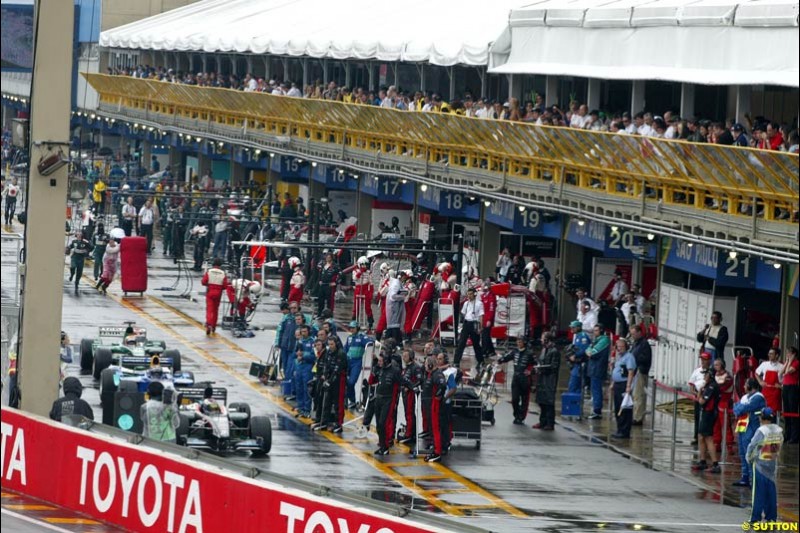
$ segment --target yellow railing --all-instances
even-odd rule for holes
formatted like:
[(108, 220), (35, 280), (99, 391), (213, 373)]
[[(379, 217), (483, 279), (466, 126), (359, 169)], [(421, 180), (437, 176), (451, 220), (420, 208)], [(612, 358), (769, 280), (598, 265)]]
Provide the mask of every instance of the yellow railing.
[(503, 121), (482, 120), (447, 114), (409, 112), (329, 101), (285, 97), (226, 89), (201, 87), (125, 77), (89, 74), (86, 79), (99, 92), (101, 103), (198, 120), (268, 133), (416, 158), (425, 158), (432, 163), (448, 161), (450, 168), (485, 169), (519, 178), (561, 182), (610, 194), (637, 198), (644, 194), (668, 204), (690, 205), (702, 209), (726, 209), (731, 216), (745, 213), (754, 203), (764, 219), (773, 220), (798, 209), (798, 156), (779, 152), (684, 142)]

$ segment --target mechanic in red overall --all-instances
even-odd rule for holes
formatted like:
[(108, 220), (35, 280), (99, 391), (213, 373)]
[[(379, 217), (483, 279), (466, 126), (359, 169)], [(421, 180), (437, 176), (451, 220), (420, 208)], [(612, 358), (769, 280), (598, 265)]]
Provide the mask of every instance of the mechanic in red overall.
[(207, 286), (206, 299), (206, 336), (214, 333), (217, 325), (219, 308), (222, 296), (230, 284), (224, 272), (221, 268), (222, 262), (222, 258), (215, 258), (211, 267), (204, 275), (201, 282), (203, 286)]
[(388, 273), (390, 269), (388, 264), (384, 262), (380, 265), (381, 281), (377, 294), (374, 296), (378, 299), (380, 311), (378, 323), (375, 331), (377, 340), (381, 339), (382, 335), (386, 328), (387, 323), (386, 310), (386, 296), (388, 292), (390, 278), (389, 278)]
[(732, 375), (727, 371), (724, 359), (720, 358), (713, 361), (714, 377), (720, 392), (720, 396), (718, 406), (718, 412), (714, 427), (713, 438), (714, 444), (721, 452), (723, 427), (725, 423), (725, 414), (727, 411), (727, 430), (726, 445), (731, 446), (734, 442), (734, 432), (733, 428), (734, 416), (732, 412), (732, 408), (733, 404), (732, 400), (734, 389), (734, 381)]
[(352, 273), (352, 278), (354, 289), (354, 299), (352, 317), (353, 321), (357, 319), (359, 314), (359, 307), (363, 305), (363, 312), (366, 316), (368, 324), (368, 330), (372, 330), (374, 325), (374, 320), (372, 308), (372, 303), (374, 288), (371, 281), (369, 266), (369, 260), (365, 255), (358, 258), (356, 266)]
[(484, 308), (483, 323), (481, 334), (481, 346), (484, 352), (484, 358), (494, 357), (496, 354), (491, 335), (491, 330), (494, 325), (497, 305), (497, 296), (489, 289), (495, 280), (491, 277), (487, 277), (480, 292), (480, 297)]
[(292, 274), (289, 282), (290, 288), (289, 287), (288, 301), (300, 304), (301, 302), (306, 281), (306, 277), (302, 270), (302, 264), (299, 258), (293, 256), (288, 259), (288, 265), (292, 270)]

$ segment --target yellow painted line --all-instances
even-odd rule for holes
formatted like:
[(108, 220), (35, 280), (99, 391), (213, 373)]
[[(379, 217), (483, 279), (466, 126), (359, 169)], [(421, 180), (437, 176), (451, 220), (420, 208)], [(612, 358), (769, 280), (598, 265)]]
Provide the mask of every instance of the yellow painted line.
[(491, 502), (497, 507), (505, 511), (511, 515), (520, 518), (527, 518), (528, 515), (514, 506), (488, 491), (476, 483), (445, 467), (439, 463), (428, 463), (434, 468), (449, 478), (460, 483), (474, 492)]
[[(393, 471), (393, 468), (402, 466), (432, 466), (445, 478), (459, 483), (491, 502), (497, 507), (516, 517), (527, 518), (527, 514), (475, 483), (439, 463), (425, 463), (421, 458), (416, 462), (394, 463), (384, 463), (375, 459), (372, 455), (359, 449), (349, 441), (324, 430), (319, 434), (344, 448), (413, 492), (421, 496), (435, 506), (448, 513), (457, 516), (463, 515), (456, 507), (434, 498), (426, 497), (425, 491), (416, 485), (415, 479), (427, 479), (419, 476), (403, 476)], [(232, 375), (281, 407), (289, 413), (293, 413), (293, 407), (275, 394), (250, 380), (243, 379), (240, 373), (229, 365), (194, 343), (143, 309), (124, 298), (111, 296), (133, 311), (143, 315), (158, 326), (167, 329), (207, 360), (223, 367)], [(157, 298), (148, 295), (147, 299), (193, 324), (200, 330), (205, 331), (205, 326), (194, 318)], [(235, 352), (252, 361), (262, 361), (225, 337), (214, 335), (210, 339), (220, 341)], [(352, 418), (351, 414), (347, 412), (347, 417)]]
[(80, 518), (54, 517), (47, 517), (41, 519), (49, 523), (58, 524), (85, 525), (100, 525), (101, 522), (90, 519)]
[(442, 489), (432, 489), (424, 491), (431, 495), (448, 494), (459, 494), (466, 493), (470, 494), (473, 492), (467, 488), (457, 488), (449, 489), (446, 488)]
[(779, 510), (779, 515), (787, 521), (796, 522), (800, 521), (800, 517), (796, 513), (786, 510)]
[(10, 510), (27, 511), (46, 511), (55, 510), (56, 508), (52, 506), (37, 504), (10, 504), (2, 506)]
[(412, 462), (398, 462), (386, 463), (388, 467), (389, 466), (393, 468), (398, 468), (411, 467), (418, 466), (420, 465), (419, 461), (414, 461)]
[(2, 492), (1, 494), (0, 492), (0, 497), (5, 498), (19, 498), (20, 496), (16, 494), (7, 492)]
[(455, 507), (462, 510), (468, 510), (487, 509), (491, 509), (496, 507), (490, 504), (465, 504), (463, 505), (456, 505)]

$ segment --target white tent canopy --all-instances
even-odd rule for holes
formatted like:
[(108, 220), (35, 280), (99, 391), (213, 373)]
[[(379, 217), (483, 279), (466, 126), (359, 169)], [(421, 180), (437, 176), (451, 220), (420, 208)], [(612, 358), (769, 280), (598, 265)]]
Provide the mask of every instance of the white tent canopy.
[(100, 33), (100, 46), (112, 48), (183, 51), (266, 54), (343, 59), (373, 59), (385, 61), (427, 62), (438, 65), (487, 65), (489, 45), (507, 27), (509, 10), (519, 5), (520, 0), (497, 0), (488, 4), (481, 0), (410, 0), (400, 3), (376, 2), (357, 8), (349, 4), (327, 0), (203, 0), (196, 3)]
[(764, 84), (799, 87), (799, 61), (798, 0), (545, 0), (512, 11), (506, 32), (497, 39), (491, 50), (490, 72), (581, 76), (594, 78), (634, 80), (639, 79), (674, 81), (713, 85), (743, 85)]

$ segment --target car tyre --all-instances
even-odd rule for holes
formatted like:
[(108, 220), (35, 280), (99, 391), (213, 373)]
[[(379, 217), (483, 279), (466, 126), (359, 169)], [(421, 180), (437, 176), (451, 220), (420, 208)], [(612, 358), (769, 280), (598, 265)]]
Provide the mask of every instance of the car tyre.
[(116, 369), (106, 368), (101, 372), (100, 379), (100, 398), (103, 417), (103, 423), (109, 425), (113, 426), (114, 408), (114, 404), (115, 394), (118, 389), (116, 378)]
[(255, 416), (250, 419), (250, 437), (253, 439), (261, 438), (261, 450), (251, 452), (253, 457), (261, 457), (268, 454), (271, 449), (272, 434), (271, 423), (268, 417), (264, 416)]
[(176, 429), (176, 440), (179, 445), (186, 445), (190, 429), (190, 422), (188, 417), (182, 414), (179, 417), (179, 425)]
[(162, 355), (163, 358), (172, 360), (172, 372), (180, 372), (182, 367), (181, 354), (177, 349), (171, 349), (169, 350), (165, 350)]
[(95, 351), (93, 377), (99, 380), (103, 371), (112, 365), (113, 361), (113, 354), (109, 348), (100, 347)]
[(82, 339), (80, 345), (80, 366), (82, 373), (90, 373), (93, 369), (93, 361), (94, 359), (92, 350), (93, 346), (93, 339), (90, 339)]

